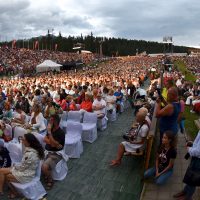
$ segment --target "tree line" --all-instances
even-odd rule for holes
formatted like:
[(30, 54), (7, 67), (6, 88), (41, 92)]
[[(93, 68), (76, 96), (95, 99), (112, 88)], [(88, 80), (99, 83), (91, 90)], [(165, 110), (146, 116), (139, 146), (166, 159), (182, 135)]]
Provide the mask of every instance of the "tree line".
[[(84, 49), (98, 54), (100, 53), (100, 45), (102, 42), (102, 49), (103, 55), (108, 56), (120, 56), (135, 55), (138, 53), (146, 52), (147, 54), (152, 53), (163, 53), (164, 49), (164, 45), (165, 44), (151, 41), (139, 40), (109, 37), (94, 37), (92, 33), (86, 36), (82, 36), (82, 34), (79, 36), (73, 36), (63, 37), (60, 31), (58, 36), (49, 33), (49, 30), (47, 34), (48, 35), (28, 39), (24, 40), (20, 39), (21, 40), (15, 40), (15, 44), (13, 46), (13, 41), (5, 42), (1, 42), (1, 46), (5, 45), (16, 48), (24, 48), (44, 50), (53, 50), (67, 52), (76, 52), (73, 49), (74, 45), (81, 43)], [(188, 53), (188, 47), (182, 46), (173, 46), (173, 52), (178, 53)]]

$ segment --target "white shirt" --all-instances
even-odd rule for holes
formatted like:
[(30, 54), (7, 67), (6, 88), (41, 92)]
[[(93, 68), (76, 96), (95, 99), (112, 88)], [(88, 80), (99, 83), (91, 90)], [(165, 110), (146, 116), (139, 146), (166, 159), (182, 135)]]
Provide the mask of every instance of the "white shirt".
[[(39, 131), (42, 131), (46, 129), (46, 128), (43, 115), (44, 114), (40, 113), (36, 116), (36, 124), (33, 124), (33, 127), (39, 129)], [(31, 122), (31, 121), (34, 116), (34, 111), (31, 115), (30, 124)]]
[(95, 113), (100, 114), (106, 114), (106, 108), (105, 110), (106, 104), (105, 100), (101, 99), (99, 102), (97, 99), (95, 99), (92, 105), (93, 106), (103, 106), (105, 107), (99, 110), (94, 110)]
[(189, 151), (188, 151), (190, 155), (190, 156), (200, 158), (200, 132), (199, 130), (198, 134), (195, 139), (193, 143), (193, 146), (189, 148)]
[(107, 108), (108, 110), (115, 109), (116, 101), (116, 96), (112, 95), (107, 95), (105, 99), (105, 100), (107, 104)]

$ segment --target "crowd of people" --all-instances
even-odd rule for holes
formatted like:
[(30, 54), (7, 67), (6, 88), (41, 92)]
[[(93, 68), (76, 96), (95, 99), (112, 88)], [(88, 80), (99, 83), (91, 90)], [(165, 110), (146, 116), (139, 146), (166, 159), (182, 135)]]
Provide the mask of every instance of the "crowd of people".
[(41, 63), (46, 59), (51, 60), (58, 63), (64, 63), (74, 61), (81, 61), (86, 64), (87, 64), (93, 61), (96, 57), (96, 55), (91, 53), (92, 54), (87, 54), (71, 53), (55, 51), (43, 50), (21, 49), (17, 48), (13, 48), (1, 47), (0, 50), (0, 71), (1, 75), (15, 75), (20, 73), (27, 74), (35, 73), (36, 66)]
[[(74, 71), (55, 73), (41, 74), (34, 77), (25, 77), (22, 79), (0, 79), (0, 137), (6, 142), (11, 141), (17, 129), (34, 129), (39, 134), (44, 136), (45, 150), (49, 153), (44, 157), (44, 148), (36, 142), (34, 147), (32, 143), (35, 139), (34, 136), (29, 136), (29, 134), (23, 138), (23, 142), (26, 149), (21, 163), (18, 167), (4, 168), (0, 169), (0, 195), (3, 195), (3, 187), (5, 179), (9, 182), (19, 182), (23, 183), (28, 181), (35, 175), (36, 165), (40, 159), (45, 159), (42, 168), (45, 179), (47, 189), (51, 189), (54, 182), (51, 173), (63, 155), (60, 153), (65, 144), (65, 134), (60, 125), (60, 116), (65, 112), (74, 111), (89, 112), (93, 112), (97, 114), (98, 119), (105, 118), (107, 114), (115, 112), (120, 114), (123, 112), (124, 102), (129, 101), (130, 105), (137, 110), (136, 115), (136, 122), (126, 136), (126, 140), (120, 144), (117, 154), (116, 159), (111, 161), (111, 166), (120, 165), (123, 157), (124, 153), (138, 153), (144, 150), (146, 140), (151, 123), (152, 114), (151, 110), (157, 102), (156, 116), (160, 118), (160, 146), (156, 160), (156, 166), (145, 173), (145, 178), (152, 176), (156, 177), (157, 184), (164, 184), (172, 174), (176, 150), (178, 126), (182, 119), (182, 114), (184, 110), (185, 101), (191, 96), (190, 89), (193, 91), (193, 96), (199, 97), (200, 86), (191, 84), (184, 80), (184, 75), (174, 69), (169, 72), (164, 72), (163, 76), (164, 80), (164, 87), (161, 92), (160, 68), (159, 63), (162, 63), (162, 57), (152, 57), (144, 56), (140, 57), (127, 57), (117, 58), (98, 65), (97, 67)], [(34, 70), (35, 65), (45, 59), (51, 59), (59, 62), (71, 59), (77, 60), (80, 55), (57, 52), (40, 51), (12, 49), (0, 49), (2, 64), (15, 70), (20, 67), (24, 71), (28, 69)], [(151, 78), (151, 84), (146, 92), (142, 87), (147, 78)], [(86, 63), (93, 59), (93, 55), (84, 57)], [(31, 168), (31, 172), (21, 174), (20, 171)], [(31, 156), (33, 160), (28, 163), (24, 156), (29, 157)], [(10, 196), (16, 196), (16, 191), (12, 188)], [(143, 103), (137, 106), (138, 100)], [(36, 163), (30, 167), (31, 162)], [(189, 100), (189, 105), (192, 105), (191, 100)]]

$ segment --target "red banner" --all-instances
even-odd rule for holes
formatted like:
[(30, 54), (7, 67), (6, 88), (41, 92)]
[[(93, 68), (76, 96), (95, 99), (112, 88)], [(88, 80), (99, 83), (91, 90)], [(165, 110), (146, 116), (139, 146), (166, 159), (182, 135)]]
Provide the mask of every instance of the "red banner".
[(13, 40), (12, 43), (12, 48), (16, 48), (16, 40)]
[(35, 43), (35, 49), (39, 49), (39, 42), (37, 40)]
[(55, 44), (55, 51), (57, 51), (58, 45), (59, 44)]

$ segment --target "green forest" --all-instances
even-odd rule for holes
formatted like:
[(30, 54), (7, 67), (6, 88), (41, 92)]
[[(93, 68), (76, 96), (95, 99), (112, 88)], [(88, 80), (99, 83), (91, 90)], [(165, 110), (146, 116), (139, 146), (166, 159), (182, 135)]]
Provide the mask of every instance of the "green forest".
[[(49, 30), (47, 35), (28, 39), (24, 40), (16, 40), (16, 48), (28, 48), (32, 49), (35, 48), (35, 43), (37, 40), (38, 44), (37, 49), (44, 50), (54, 50), (66, 52), (74, 52), (73, 48), (77, 43), (81, 43), (83, 45), (83, 49), (99, 54), (100, 48), (100, 43), (102, 43), (102, 47), (103, 55), (108, 56), (119, 56), (136, 55), (136, 53), (141, 53), (145, 51), (147, 54), (152, 53), (163, 53), (164, 49), (163, 43), (161, 43), (150, 41), (130, 39), (118, 38), (98, 37), (94, 37), (92, 33), (86, 36), (82, 36), (82, 34), (79, 36), (73, 36), (63, 37), (60, 31), (58, 36), (49, 33)], [(180, 46), (173, 46), (173, 52), (178, 53), (188, 53), (188, 47)], [(12, 41), (11, 41), (4, 43), (0, 44), (3, 45), (12, 46)]]

